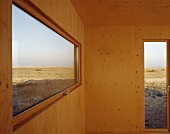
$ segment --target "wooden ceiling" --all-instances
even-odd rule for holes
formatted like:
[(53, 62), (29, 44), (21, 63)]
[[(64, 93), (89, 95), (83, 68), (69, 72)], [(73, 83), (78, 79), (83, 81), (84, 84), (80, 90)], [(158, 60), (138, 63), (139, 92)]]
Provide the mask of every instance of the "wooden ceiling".
[(71, 0), (72, 3), (78, 14), (85, 25), (105, 25), (124, 26), (147, 25), (170, 25), (170, 0)]

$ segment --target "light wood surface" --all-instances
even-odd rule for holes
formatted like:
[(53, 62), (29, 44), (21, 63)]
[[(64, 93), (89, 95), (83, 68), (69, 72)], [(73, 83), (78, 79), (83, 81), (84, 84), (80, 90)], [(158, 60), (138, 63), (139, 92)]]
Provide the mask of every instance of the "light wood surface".
[(170, 26), (129, 26), (124, 27), (114, 26), (85, 26), (85, 35), (86, 39), (85, 46), (85, 78), (86, 87), (85, 101), (86, 124), (86, 132), (94, 132), (103, 133), (110, 132), (114, 133), (123, 132), (133, 132), (135, 133), (140, 132), (144, 132), (144, 77), (144, 46), (143, 41), (146, 39), (170, 39)]
[(117, 133), (116, 131), (115, 133), (109, 132), (103, 133), (91, 132), (87, 133), (89, 132), (85, 133), (88, 134), (170, 134), (165, 132), (166, 133), (159, 133), (157, 132), (153, 133), (155, 132), (151, 133), (153, 132), (145, 133), (135, 133), (137, 132), (133, 133), (129, 132), (130, 133), (127, 132), (123, 133), (125, 132), (120, 133), (122, 132)]
[(11, 21), (12, 17), (11, 12), (11, 6), (12, 8), (11, 0), (0, 0), (0, 134), (11, 134), (12, 132), (12, 102), (11, 79), (12, 81), (11, 74), (11, 53), (12, 39), (11, 41), (12, 35), (12, 30)]
[(79, 88), (63, 98), (53, 105), (34, 118), (18, 129), (13, 133), (15, 134), (61, 134), (83, 134), (85, 130), (84, 129), (84, 118), (83, 91), (83, 87), (81, 87)]
[(72, 5), (70, 1), (71, 0), (50, 0), (46, 1), (38, 0), (29, 0), (32, 2), (43, 11), (53, 20), (61, 27), (69, 33), (73, 37), (78, 41), (81, 43), (84, 41), (84, 32), (81, 30), (84, 29), (84, 25), (83, 24), (78, 16), (77, 12), (76, 11)]
[[(170, 27), (165, 25), (169, 25), (168, 17), (169, 19), (169, 8), (170, 2), (166, 0), (160, 1), (156, 0), (152, 1), (138, 1), (109, 0), (105, 1), (99, 0), (90, 2), (87, 0), (82, 1), (78, 0), (71, 0), (81, 18), (78, 17), (78, 16), (70, 1), (70, 0), (50, 0), (46, 1), (40, 0), (31, 0), (34, 4), (42, 10), (53, 20), (72, 36), (82, 44), (82, 63), (82, 74), (83, 72), (82, 86), (72, 92), (31, 120), (14, 132), (14, 134), (84, 134), (86, 129), (87, 134), (102, 134), (106, 133), (115, 134), (119, 133), (134, 134), (144, 131), (144, 70), (143, 39), (170, 39)], [(12, 106), (11, 67), (11, 43), (11, 8), (12, 4), (10, 0), (0, 0), (0, 51), (0, 61), (1, 65), (0, 70), (0, 125), (0, 134), (12, 134)], [(94, 25), (92, 26), (85, 26), (85, 32), (86, 42), (84, 47), (84, 27), (81, 19), (85, 25)], [(146, 26), (128, 26), (130, 25), (148, 25)], [(84, 64), (85, 66), (85, 76), (86, 80), (84, 80)], [(84, 49), (85, 51), (85, 65), (84, 62)], [(104, 26), (94, 26), (96, 25), (106, 25)], [(85, 82), (87, 86), (83, 86)]]
[(58, 93), (58, 94), (51, 97), (40, 103), (29, 109), (18, 115), (14, 117), (13, 118), (13, 129), (14, 131), (20, 127), (33, 118), (45, 110), (49, 107), (51, 106), (64, 97), (70, 93), (78, 87), (82, 85), (80, 84), (76, 84), (67, 89), (62, 92)]
[(169, 18), (170, 5), (170, 1), (168, 0), (117, 0), (95, 0), (91, 1), (87, 0), (71, 0), (73, 5), (77, 11), (80, 17), (85, 25), (95, 25), (93, 26), (100, 25), (106, 25), (123, 26), (127, 26), (146, 25), (150, 25), (154, 26), (159, 25), (169, 25), (169, 21), (167, 21), (167, 18)]

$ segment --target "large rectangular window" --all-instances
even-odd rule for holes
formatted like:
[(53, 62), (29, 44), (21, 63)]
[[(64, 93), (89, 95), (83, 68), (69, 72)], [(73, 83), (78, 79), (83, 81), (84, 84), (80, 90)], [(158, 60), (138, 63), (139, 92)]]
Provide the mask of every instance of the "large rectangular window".
[(14, 4), (12, 7), (12, 68), (13, 96), (13, 116), (17, 115), (22, 112), (52, 96), (75, 84), (79, 82), (79, 47), (61, 36), (45, 25), (16, 6)]

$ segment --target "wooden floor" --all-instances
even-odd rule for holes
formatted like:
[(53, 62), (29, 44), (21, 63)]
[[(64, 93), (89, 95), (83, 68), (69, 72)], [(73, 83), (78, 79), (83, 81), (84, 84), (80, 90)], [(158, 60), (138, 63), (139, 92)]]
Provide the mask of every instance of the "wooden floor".
[(94, 132), (86, 132), (86, 134), (170, 134), (170, 132), (154, 132), (140, 133), (134, 133), (126, 132), (128, 133), (124, 132), (118, 132), (112, 133), (109, 132), (107, 133), (108, 132), (104, 133), (100, 132), (102, 133)]

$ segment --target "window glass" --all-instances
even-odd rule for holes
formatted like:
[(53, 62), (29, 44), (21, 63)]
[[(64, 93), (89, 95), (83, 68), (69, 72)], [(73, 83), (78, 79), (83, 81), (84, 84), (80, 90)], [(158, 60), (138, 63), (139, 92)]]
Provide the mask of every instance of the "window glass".
[(29, 108), (42, 101), (52, 96), (73, 85), (77, 82), (77, 71), (75, 74), (75, 65), (78, 65), (75, 62), (77, 58), (74, 51), (78, 48), (75, 45), (64, 38), (36, 19), (31, 16), (16, 6), (14, 4), (12, 7), (12, 68), (13, 96), (13, 114), (14, 116)]
[(166, 84), (167, 86), (167, 42), (144, 42), (144, 66), (145, 70), (144, 74), (145, 78), (145, 126), (146, 129), (167, 129), (167, 118), (168, 120), (167, 113), (167, 102), (168, 98), (167, 89)]

